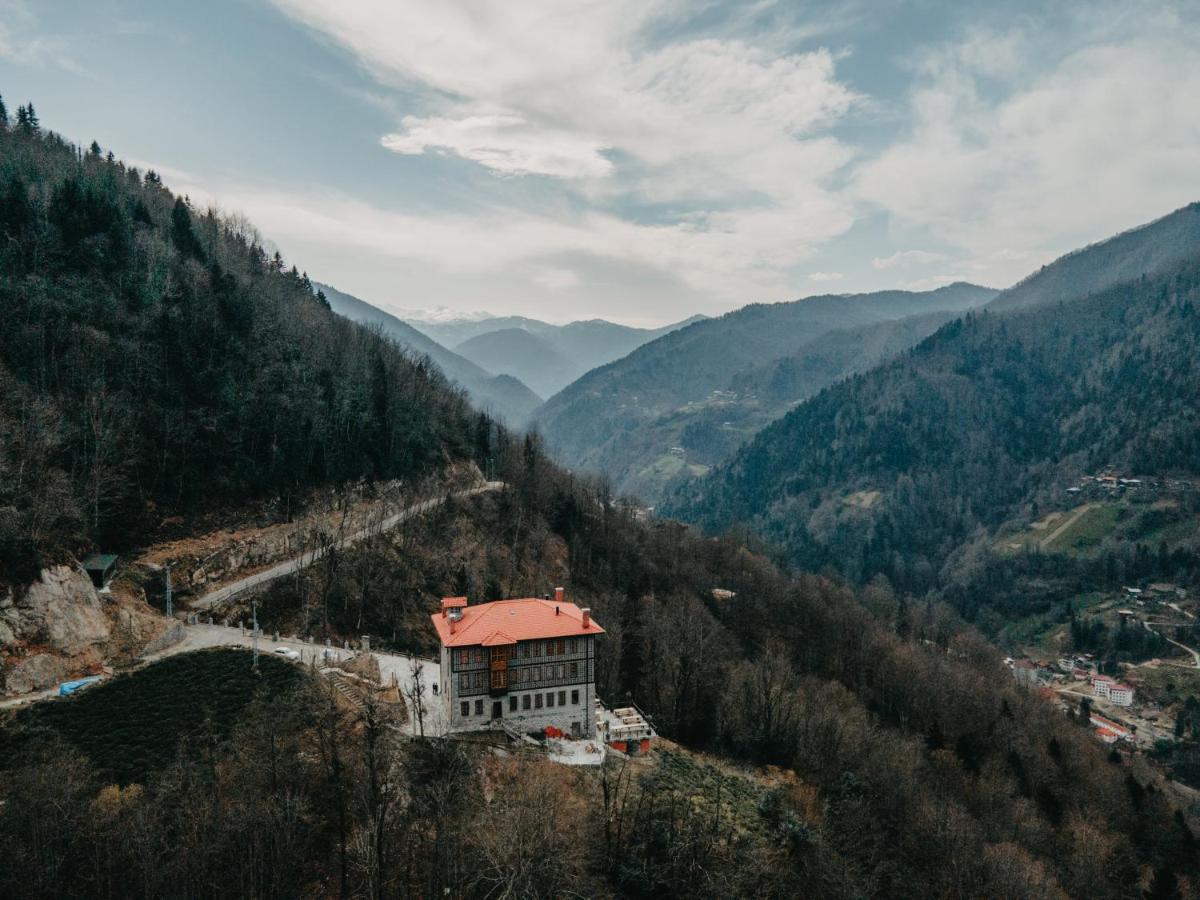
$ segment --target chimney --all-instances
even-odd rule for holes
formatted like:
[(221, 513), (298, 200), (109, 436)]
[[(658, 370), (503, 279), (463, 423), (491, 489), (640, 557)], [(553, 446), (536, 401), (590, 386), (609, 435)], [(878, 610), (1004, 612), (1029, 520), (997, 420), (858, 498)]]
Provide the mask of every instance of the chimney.
[(448, 620), (449, 624), (449, 633), (453, 636), (456, 632), (456, 627), (458, 619), (454, 616), (450, 616)]
[(555, 616), (560, 615), (561, 611), (561, 609), (557, 604), (555, 607)]
[(563, 587), (556, 587), (554, 592), (555, 596), (555, 603), (562, 603), (564, 599), (565, 592)]
[(590, 616), (591, 612), (590, 608), (585, 608), (581, 610), (582, 616), (582, 627), (586, 629), (590, 627)]

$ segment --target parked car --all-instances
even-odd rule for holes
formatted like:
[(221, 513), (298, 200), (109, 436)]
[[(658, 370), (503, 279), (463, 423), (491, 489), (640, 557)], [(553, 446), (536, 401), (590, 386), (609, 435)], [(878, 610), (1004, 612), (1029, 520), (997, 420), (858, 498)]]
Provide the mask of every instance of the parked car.
[(299, 652), (288, 648), (280, 646), (275, 648), (273, 651), (274, 654), (282, 656), (293, 661), (300, 661), (301, 655)]

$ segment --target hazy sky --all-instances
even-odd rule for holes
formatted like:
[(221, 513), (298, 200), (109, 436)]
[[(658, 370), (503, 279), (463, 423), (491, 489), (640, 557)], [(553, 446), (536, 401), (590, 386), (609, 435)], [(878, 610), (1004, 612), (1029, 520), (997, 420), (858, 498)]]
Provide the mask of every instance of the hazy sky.
[(851, 2), (515, 1), (482, 3), (391, 0), (41, 0), (0, 0), (0, 89), (10, 109), (31, 98), (45, 126), (160, 171), (171, 188), (248, 216), (292, 263), (316, 278), (387, 307), (518, 313), (556, 320), (595, 316), (648, 324), (817, 293), (936, 285), (961, 279), (1004, 287), (1061, 253), (1200, 199), (1200, 3)]

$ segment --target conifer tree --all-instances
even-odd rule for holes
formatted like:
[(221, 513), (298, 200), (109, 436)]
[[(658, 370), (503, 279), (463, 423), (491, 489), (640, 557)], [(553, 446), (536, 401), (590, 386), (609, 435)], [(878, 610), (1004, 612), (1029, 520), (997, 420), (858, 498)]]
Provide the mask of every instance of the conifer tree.
[(2, 96), (0, 96), (0, 127), (7, 128), (9, 122), (7, 109), (4, 103)]
[(100, 146), (97, 141), (93, 140), (89, 148), (89, 152), (91, 156), (99, 157), (102, 151)]
[(40, 130), (40, 123), (35, 111), (33, 104), (29, 102), (26, 107), (26, 122), (29, 132), (36, 133)]

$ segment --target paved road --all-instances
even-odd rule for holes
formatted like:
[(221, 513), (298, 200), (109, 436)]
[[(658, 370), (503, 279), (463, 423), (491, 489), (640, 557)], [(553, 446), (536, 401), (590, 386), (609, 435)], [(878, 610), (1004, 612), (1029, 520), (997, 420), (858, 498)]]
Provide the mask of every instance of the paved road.
[[(330, 549), (340, 549), (387, 531), (408, 520), (444, 504), (446, 497), (437, 497), (417, 503), (398, 512), (373, 525), (345, 537), (330, 548), (320, 548), (285, 561), (203, 595), (190, 604), (193, 610), (209, 610), (248, 590), (297, 572), (324, 557)], [(453, 497), (465, 497), (505, 488), (505, 482), (490, 481), (476, 487), (453, 493)]]

